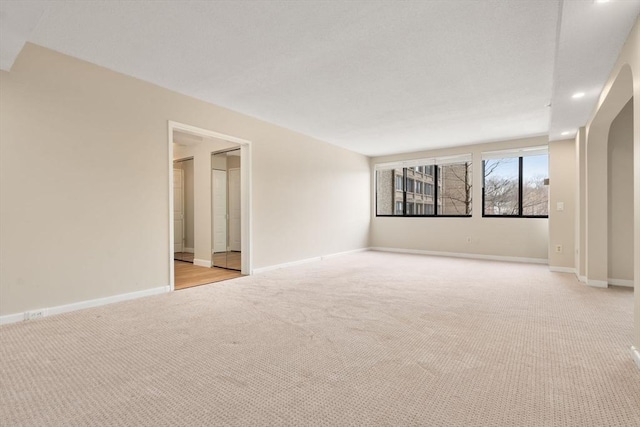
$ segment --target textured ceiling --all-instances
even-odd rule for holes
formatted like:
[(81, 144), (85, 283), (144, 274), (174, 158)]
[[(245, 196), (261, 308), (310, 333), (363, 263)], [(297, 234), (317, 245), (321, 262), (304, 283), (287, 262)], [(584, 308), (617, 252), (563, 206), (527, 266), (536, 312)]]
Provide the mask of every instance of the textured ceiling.
[[(561, 98), (571, 91), (571, 79), (575, 73), (602, 86), (638, 11), (639, 1), (614, 2), (602, 5), (589, 0), (580, 2), (551, 0), (491, 1), (310, 1), (228, 2), (154, 1), (120, 2), (50, 1), (42, 17), (36, 20), (26, 40), (191, 96), (239, 111), (371, 156), (545, 134), (552, 128), (583, 125), (586, 118), (564, 109), (565, 121), (547, 106), (554, 96), (554, 105), (562, 105)], [(598, 7), (625, 9), (601, 26), (595, 18), (586, 28), (577, 17), (565, 35), (557, 20)], [(576, 57), (585, 43), (598, 39), (598, 34), (606, 35), (607, 42), (597, 43), (597, 48), (613, 50), (605, 59)], [(575, 70), (586, 59), (602, 62), (592, 77)], [(23, 3), (2, 1), (1, 26)], [(556, 55), (564, 55), (570, 59), (556, 62)], [(589, 33), (582, 43), (585, 28)]]

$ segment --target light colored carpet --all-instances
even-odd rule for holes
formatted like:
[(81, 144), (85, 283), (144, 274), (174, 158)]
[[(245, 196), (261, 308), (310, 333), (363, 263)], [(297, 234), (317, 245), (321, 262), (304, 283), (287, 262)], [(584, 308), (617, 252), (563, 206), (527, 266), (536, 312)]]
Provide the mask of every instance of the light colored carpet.
[(316, 426), (640, 426), (640, 373), (629, 355), (632, 335), (632, 289), (593, 289), (578, 283), (572, 275), (552, 273), (544, 266), (366, 252), (187, 290), (63, 315), (0, 327), (0, 421), (1, 425), (56, 426), (190, 426), (205, 425), (262, 426), (267, 425)]

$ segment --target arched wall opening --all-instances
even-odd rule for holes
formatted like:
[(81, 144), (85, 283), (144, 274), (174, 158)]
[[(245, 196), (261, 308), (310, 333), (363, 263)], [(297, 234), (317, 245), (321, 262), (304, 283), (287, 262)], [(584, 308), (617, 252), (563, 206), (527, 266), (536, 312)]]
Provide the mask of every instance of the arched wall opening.
[[(587, 130), (586, 153), (586, 192), (585, 201), (586, 213), (585, 217), (586, 223), (583, 249), (585, 253), (586, 273), (586, 281), (589, 286), (607, 287), (609, 276), (609, 217), (610, 213), (609, 204), (609, 138), (612, 124), (633, 96), (633, 78), (630, 66), (625, 65), (621, 69)], [(633, 227), (629, 232), (633, 235)]]

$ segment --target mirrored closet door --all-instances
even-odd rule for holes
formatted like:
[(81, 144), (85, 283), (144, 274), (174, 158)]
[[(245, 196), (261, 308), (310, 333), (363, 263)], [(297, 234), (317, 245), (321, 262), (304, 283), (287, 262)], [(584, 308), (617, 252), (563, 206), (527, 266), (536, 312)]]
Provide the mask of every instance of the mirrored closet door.
[(193, 158), (189, 158), (174, 161), (173, 166), (174, 217), (174, 260), (193, 263), (194, 255), (194, 162)]
[(212, 154), (212, 231), (213, 247), (212, 262), (214, 267), (218, 267), (236, 270), (241, 270), (241, 213), (240, 149)]

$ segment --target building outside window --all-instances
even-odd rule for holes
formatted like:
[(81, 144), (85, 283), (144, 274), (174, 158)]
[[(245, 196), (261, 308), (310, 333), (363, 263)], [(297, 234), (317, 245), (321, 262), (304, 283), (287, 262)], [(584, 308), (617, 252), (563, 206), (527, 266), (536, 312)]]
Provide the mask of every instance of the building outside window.
[(386, 167), (380, 165), (376, 165), (376, 216), (470, 216), (472, 205), (472, 171), (471, 154), (437, 159), (425, 159), (423, 165), (420, 160), (410, 161), (414, 165), (405, 166), (399, 166), (390, 165)]

